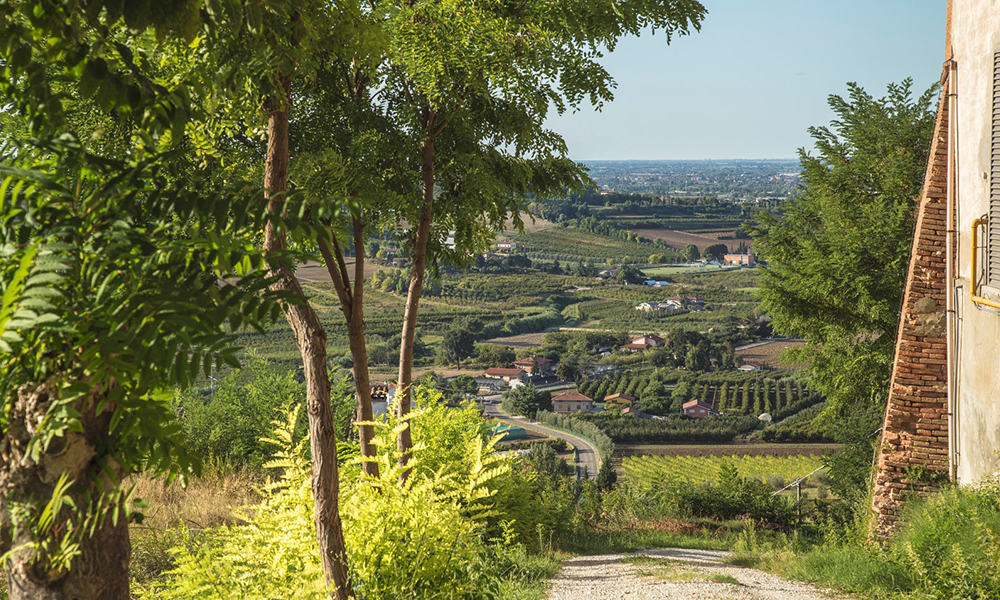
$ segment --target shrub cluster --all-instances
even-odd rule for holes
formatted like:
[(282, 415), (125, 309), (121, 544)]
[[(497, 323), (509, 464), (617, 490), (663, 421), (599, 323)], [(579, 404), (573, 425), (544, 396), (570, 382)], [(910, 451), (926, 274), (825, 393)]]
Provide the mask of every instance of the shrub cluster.
[(596, 427), (617, 443), (635, 444), (640, 443), (713, 443), (731, 441), (734, 437), (751, 432), (759, 426), (760, 422), (753, 416), (719, 416), (706, 419), (694, 419), (679, 415), (670, 416), (662, 419), (642, 419), (626, 415), (606, 413), (597, 413), (584, 417), (587, 423)]
[(587, 438), (595, 444), (603, 460), (610, 460), (614, 452), (614, 442), (601, 429), (590, 422), (573, 416), (558, 414), (546, 411), (538, 411), (536, 418), (539, 423), (565, 429)]

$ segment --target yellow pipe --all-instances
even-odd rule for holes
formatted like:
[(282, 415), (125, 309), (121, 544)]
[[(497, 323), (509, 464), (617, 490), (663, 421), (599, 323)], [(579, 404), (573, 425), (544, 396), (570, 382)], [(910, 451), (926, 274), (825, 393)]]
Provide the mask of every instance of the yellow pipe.
[(988, 306), (995, 308), (1000, 308), (1000, 302), (994, 301), (978, 294), (980, 290), (977, 264), (978, 260), (978, 227), (985, 226), (988, 222), (988, 217), (985, 215), (977, 219), (974, 219), (972, 223), (971, 242), (970, 280), (972, 289), (971, 301), (977, 304)]

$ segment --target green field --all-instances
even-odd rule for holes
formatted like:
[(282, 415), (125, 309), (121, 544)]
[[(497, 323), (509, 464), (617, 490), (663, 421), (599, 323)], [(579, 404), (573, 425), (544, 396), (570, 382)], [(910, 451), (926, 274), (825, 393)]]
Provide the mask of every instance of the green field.
[(698, 266), (662, 266), (646, 268), (642, 269), (643, 273), (652, 278), (663, 276), (691, 273), (701, 273), (710, 274), (741, 269), (743, 267), (721, 267), (715, 266), (702, 265)]
[(622, 464), (626, 479), (630, 484), (640, 487), (661, 487), (664, 482), (683, 481), (694, 483), (715, 482), (718, 478), (722, 465), (728, 462), (735, 465), (741, 477), (761, 480), (766, 482), (770, 478), (779, 478), (787, 483), (799, 477), (805, 476), (823, 466), (820, 457), (807, 455), (787, 456), (753, 456), (743, 455), (702, 457), (698, 456), (689, 456), (644, 455), (624, 458)]

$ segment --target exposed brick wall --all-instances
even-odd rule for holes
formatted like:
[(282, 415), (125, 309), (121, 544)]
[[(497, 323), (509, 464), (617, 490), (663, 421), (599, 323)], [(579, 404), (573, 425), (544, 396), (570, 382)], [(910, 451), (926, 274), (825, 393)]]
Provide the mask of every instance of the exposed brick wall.
[(928, 165), (919, 205), (885, 419), (883, 425), (882, 445), (875, 477), (872, 508), (875, 515), (875, 534), (883, 538), (894, 530), (908, 494), (924, 495), (937, 490), (939, 482), (948, 478), (948, 422), (946, 344), (946, 266), (948, 110), (946, 100), (949, 86), (943, 85), (941, 101), (937, 115)]

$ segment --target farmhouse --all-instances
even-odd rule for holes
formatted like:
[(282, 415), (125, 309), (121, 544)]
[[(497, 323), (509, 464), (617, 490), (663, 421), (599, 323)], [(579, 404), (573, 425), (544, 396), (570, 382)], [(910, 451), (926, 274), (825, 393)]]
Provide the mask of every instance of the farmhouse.
[(485, 377), (497, 379), (509, 383), (513, 380), (518, 380), (527, 376), (527, 373), (517, 368), (503, 368), (495, 367), (487, 369), (484, 373)]
[(506, 386), (502, 379), (499, 379), (491, 377), (476, 377), (474, 379), (478, 387), (480, 392), (495, 393), (503, 390)]
[(1000, 472), (1000, 319), (1000, 42), (1000, 20), (995, 3), (985, 0), (951, 0), (948, 4), (945, 48), (940, 101), (921, 195), (900, 319), (872, 504), (878, 534), (887, 535), (895, 528), (906, 498), (934, 492), (945, 479), (971, 485)]
[(684, 414), (688, 416), (703, 419), (718, 414), (710, 405), (697, 400), (692, 400), (683, 404), (682, 407)]
[(732, 265), (753, 266), (756, 264), (756, 257), (753, 253), (749, 252), (744, 254), (740, 253), (724, 255), (724, 263)]
[(673, 302), (669, 300), (665, 302), (660, 302), (654, 301), (641, 303), (634, 308), (638, 311), (647, 312), (651, 312), (663, 310), (674, 310), (680, 308), (680, 302)]
[(626, 407), (621, 410), (621, 414), (627, 416), (633, 416), (637, 418), (644, 419), (652, 419), (654, 416), (649, 414), (630, 406), (631, 407)]
[(552, 372), (554, 365), (553, 360), (543, 357), (525, 357), (514, 362), (514, 367), (532, 375), (546, 375)]
[(644, 334), (644, 335), (633, 338), (630, 343), (620, 347), (623, 351), (630, 352), (640, 352), (653, 347), (664, 346), (664, 339), (654, 334)]
[(635, 402), (635, 398), (627, 394), (623, 393), (615, 393), (604, 398), (604, 402), (607, 404), (617, 403), (615, 404), (623, 404), (631, 406), (631, 404)]
[(507, 254), (511, 253), (515, 251), (517, 247), (515, 242), (511, 241), (501, 241), (497, 243), (497, 248), (498, 252)]
[(552, 397), (553, 409), (556, 413), (568, 414), (578, 412), (592, 412), (593, 408), (593, 398), (574, 390), (558, 393)]

